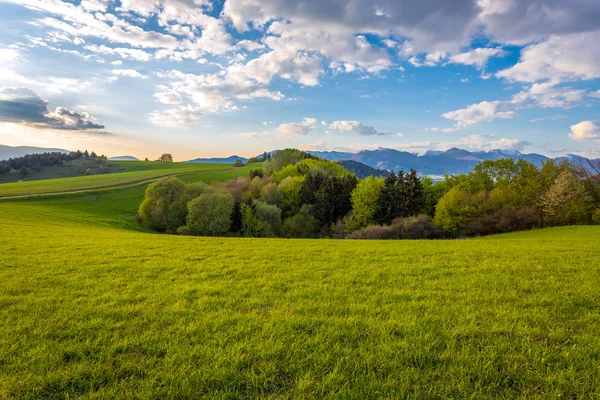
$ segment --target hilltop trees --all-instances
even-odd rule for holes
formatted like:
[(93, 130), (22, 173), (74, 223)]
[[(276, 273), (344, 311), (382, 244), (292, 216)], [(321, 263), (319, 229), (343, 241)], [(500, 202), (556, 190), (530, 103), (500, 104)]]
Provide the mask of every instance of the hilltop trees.
[(149, 186), (139, 211), (140, 220), (147, 226), (162, 232), (212, 236), (281, 237), (299, 238), (332, 237), (395, 239), (431, 239), (435, 238), (484, 235), (546, 226), (600, 222), (600, 177), (580, 170), (569, 163), (548, 161), (539, 168), (523, 160), (504, 159), (479, 163), (470, 173), (450, 176), (436, 183), (427, 178), (422, 179), (416, 171), (392, 173), (386, 178), (370, 178), (360, 181), (351, 173), (335, 163), (319, 159), (301, 151), (288, 149), (278, 152), (265, 162), (265, 170), (252, 170), (249, 177), (208, 185), (200, 183), (187, 185), (175, 178), (165, 178)]
[(171, 154), (167, 153), (164, 154), (163, 153), (157, 161), (162, 162), (167, 162), (172, 163), (173, 161), (173, 157)]
[(0, 160), (0, 175), (11, 173), (20, 173), (23, 175), (27, 175), (33, 171), (39, 172), (45, 167), (49, 167), (59, 165), (73, 160), (82, 159), (90, 159), (102, 164), (107, 162), (106, 155), (98, 156), (93, 151), (90, 155), (87, 150), (83, 152), (77, 151), (69, 153), (53, 152), (26, 155), (22, 157), (12, 158), (5, 160)]

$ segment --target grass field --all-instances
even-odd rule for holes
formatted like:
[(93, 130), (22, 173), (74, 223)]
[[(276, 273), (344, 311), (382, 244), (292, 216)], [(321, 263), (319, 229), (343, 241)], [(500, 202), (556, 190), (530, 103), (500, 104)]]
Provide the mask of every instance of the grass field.
[(234, 169), (231, 165), (222, 164), (178, 163), (139, 162), (118, 162), (128, 172), (124, 172), (96, 175), (64, 178), (18, 182), (0, 184), (0, 197), (52, 193), (113, 187), (121, 185), (128, 185), (170, 175), (192, 174), (188, 180), (197, 180), (207, 171), (213, 172), (231, 179), (236, 176), (247, 175), (250, 169), (257, 167), (252, 165)]
[[(358, 241), (199, 238), (152, 234), (136, 225), (134, 216), (145, 189), (143, 185), (121, 189), (39, 198), (0, 200), (0, 398), (85, 398), (104, 399), (271, 398), (515, 399), (596, 398), (600, 395), (600, 227), (568, 227), (457, 241)], [(226, 170), (184, 175), (188, 181), (230, 179)]]

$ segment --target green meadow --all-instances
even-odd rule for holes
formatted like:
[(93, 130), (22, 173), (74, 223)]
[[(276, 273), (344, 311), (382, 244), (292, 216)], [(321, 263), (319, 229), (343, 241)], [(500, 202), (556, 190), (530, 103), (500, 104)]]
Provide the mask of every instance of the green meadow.
[(226, 180), (249, 171), (226, 166), (165, 164), (163, 169), (145, 169), (147, 163), (131, 163), (130, 172), (73, 178), (0, 185), (0, 196), (97, 189), (93, 192), (0, 200), (0, 398), (33, 399), (112, 399), (123, 398), (150, 399), (306, 399), (310, 398), (353, 399), (512, 399), (599, 398), (600, 392), (600, 226), (555, 228), (465, 240), (423, 241), (378, 241), (205, 238), (155, 234), (137, 225), (135, 216), (146, 185), (106, 189), (177, 173), (185, 182)]
[(213, 173), (221, 179), (232, 179), (236, 176), (247, 175), (252, 166), (247, 166), (235, 169), (229, 165), (219, 164), (183, 163), (139, 162), (126, 162), (117, 162), (126, 172), (122, 172), (96, 175), (17, 182), (0, 184), (0, 197), (55, 193), (70, 191), (97, 189), (129, 185), (144, 182), (166, 176), (176, 175), (183, 177), (189, 174), (193, 176), (187, 180), (196, 181), (200, 180), (208, 173)]

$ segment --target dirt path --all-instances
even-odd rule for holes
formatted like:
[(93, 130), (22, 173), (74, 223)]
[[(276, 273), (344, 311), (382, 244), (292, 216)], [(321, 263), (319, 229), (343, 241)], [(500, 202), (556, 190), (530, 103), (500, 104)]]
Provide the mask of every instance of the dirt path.
[(52, 192), (32, 194), (8, 196), (0, 196), (0, 200), (19, 199), (35, 197), (52, 196), (64, 195), (69, 194), (86, 193), (120, 189), (142, 185), (153, 182), (160, 179), (168, 177), (185, 175), (195, 173), (222, 171), (221, 169), (216, 169), (214, 170), (193, 171), (173, 174), (165, 175), (141, 181), (139, 181), (121, 185), (76, 190), (70, 191)]

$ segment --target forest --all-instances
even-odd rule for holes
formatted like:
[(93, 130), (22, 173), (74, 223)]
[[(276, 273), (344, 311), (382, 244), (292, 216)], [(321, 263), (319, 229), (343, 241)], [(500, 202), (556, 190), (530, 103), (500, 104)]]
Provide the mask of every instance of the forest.
[(503, 159), (481, 162), (469, 174), (448, 175), (441, 182), (434, 182), (415, 171), (392, 173), (386, 178), (369, 177), (361, 180), (339, 165), (294, 149), (286, 149), (264, 158), (263, 169), (252, 170), (249, 176), (210, 185), (203, 183), (186, 184), (175, 177), (161, 179), (148, 187), (138, 213), (140, 223), (159, 232), (188, 235), (211, 236), (376, 239), (433, 239), (478, 236), (553, 226), (591, 224), (600, 224), (600, 164), (579, 165), (551, 160), (538, 167), (524, 160)]
[(7, 160), (0, 160), (0, 175), (9, 173), (18, 174), (25, 176), (35, 171), (40, 172), (42, 168), (47, 167), (64, 164), (66, 162), (78, 159), (90, 159), (104, 164), (108, 162), (107, 157), (103, 155), (98, 156), (95, 152), (82, 151), (78, 150), (77, 151), (68, 153), (58, 152), (53, 152), (34, 154), (29, 154), (22, 157), (11, 158)]

